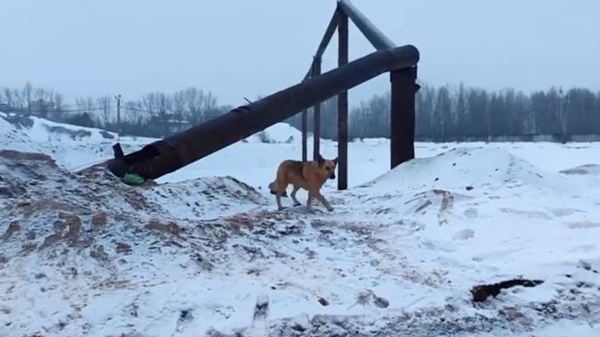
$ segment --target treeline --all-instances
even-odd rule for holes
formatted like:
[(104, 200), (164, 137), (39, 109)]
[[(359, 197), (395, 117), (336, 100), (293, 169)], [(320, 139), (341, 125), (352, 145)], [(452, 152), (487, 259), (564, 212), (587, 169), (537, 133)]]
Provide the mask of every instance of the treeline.
[(127, 135), (153, 137), (163, 137), (178, 132), (196, 124), (202, 123), (231, 110), (231, 106), (217, 104), (217, 98), (210, 92), (206, 92), (201, 89), (192, 87), (170, 94), (155, 92), (145, 94), (141, 98), (132, 100), (122, 100), (118, 110), (118, 97), (110, 96), (77, 98), (74, 104), (65, 104), (63, 96), (55, 91), (41, 88), (36, 88), (28, 83), (21, 89), (4, 88), (0, 92), (0, 111), (21, 113), (49, 119), (58, 122), (87, 127), (97, 127)]
[[(561, 141), (568, 141), (572, 135), (600, 135), (600, 92), (595, 93), (587, 89), (573, 88), (565, 91), (559, 88), (553, 88), (528, 94), (511, 89), (492, 92), (477, 88), (468, 88), (461, 84), (457, 87), (445, 86), (437, 87), (423, 85), (416, 97), (416, 133), (419, 140), (436, 141), (462, 141), (470, 139), (489, 139), (506, 136), (520, 138), (524, 140), (530, 139), (535, 135), (551, 135)], [(390, 104), (390, 92), (377, 95), (353, 108), (349, 113), (349, 138), (389, 138)], [(333, 97), (322, 105), (321, 133), (323, 138), (337, 139), (337, 98)], [(299, 114), (288, 121), (296, 127), (301, 128), (301, 118)], [(309, 116), (309, 131), (312, 131), (312, 110)]]
[[(416, 101), (417, 122), (416, 127), (417, 139), (427, 141), (461, 141), (477, 139), (482, 140), (507, 136), (529, 141), (534, 135), (550, 135), (559, 141), (568, 141), (572, 135), (600, 135), (600, 94), (581, 88), (572, 88), (568, 90), (553, 88), (528, 94), (512, 89), (489, 91), (462, 85), (436, 87), (424, 84), (417, 94)], [(111, 96), (78, 98), (73, 105), (66, 104), (63, 95), (52, 90), (34, 87), (28, 83), (21, 89), (3, 88), (0, 92), (0, 111), (25, 113), (75, 125), (102, 128), (125, 135), (163, 137), (180, 131), (193, 125), (205, 122), (231, 110), (233, 106), (217, 104), (217, 98), (211, 93), (192, 87), (170, 94), (157, 92), (149, 93), (138, 99), (121, 101), (120, 119), (117, 114), (117, 97)], [(350, 139), (389, 137), (390, 105), (390, 93), (386, 92), (352, 107), (349, 114), (349, 135)], [(333, 97), (322, 104), (321, 123), (322, 138), (337, 139), (337, 98)], [(301, 113), (286, 121), (297, 128), (301, 129)], [(312, 131), (313, 113), (309, 110), (309, 131)]]

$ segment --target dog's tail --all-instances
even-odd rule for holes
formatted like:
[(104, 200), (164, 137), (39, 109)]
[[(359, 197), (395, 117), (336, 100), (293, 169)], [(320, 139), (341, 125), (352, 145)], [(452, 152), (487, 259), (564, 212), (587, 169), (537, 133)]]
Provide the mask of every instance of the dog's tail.
[[(275, 186), (275, 182), (270, 182), (268, 186), (269, 189), (271, 194), (276, 195), (277, 195), (277, 191)], [(285, 190), (281, 196), (283, 197), (287, 197), (287, 193)]]

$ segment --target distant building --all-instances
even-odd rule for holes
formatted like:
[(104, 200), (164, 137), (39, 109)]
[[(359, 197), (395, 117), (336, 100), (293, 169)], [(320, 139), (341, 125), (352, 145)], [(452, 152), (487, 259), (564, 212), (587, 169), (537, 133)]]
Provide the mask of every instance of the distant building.
[(57, 120), (60, 116), (60, 112), (56, 110), (56, 106), (54, 102), (45, 101), (40, 99), (41, 100), (32, 101), (30, 105), (29, 111), (31, 112), (31, 115), (36, 116), (42, 118), (53, 120)]
[(35, 101), (30, 102), (29, 109), (31, 115), (43, 118), (48, 118), (48, 116), (49, 112), (54, 110), (55, 106), (56, 105), (52, 102), (48, 102), (40, 99)]
[(0, 103), (0, 112), (4, 112), (7, 113), (12, 112), (18, 110), (5, 103)]
[(157, 116), (153, 116), (151, 119), (151, 124), (156, 125), (160, 125), (162, 130), (163, 136), (167, 136), (175, 134), (183, 131), (189, 128), (191, 124), (188, 120), (182, 119), (179, 115), (175, 114), (162, 114)]

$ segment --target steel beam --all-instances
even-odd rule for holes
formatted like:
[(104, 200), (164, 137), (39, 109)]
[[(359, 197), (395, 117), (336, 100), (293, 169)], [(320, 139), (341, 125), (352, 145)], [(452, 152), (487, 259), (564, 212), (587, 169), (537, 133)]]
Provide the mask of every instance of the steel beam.
[[(338, 94), (338, 163), (338, 190), (345, 190), (348, 186), (348, 91), (346, 90)], [(338, 66), (341, 67), (348, 63), (349, 53), (349, 41), (348, 18), (346, 14), (340, 11), (339, 17), (338, 34), (339, 43), (338, 44)]]
[[(320, 146), (321, 124), (321, 103), (319, 100), (313, 107), (313, 160), (317, 160), (317, 158), (320, 153)], [(312, 78), (316, 78), (321, 75), (321, 59), (315, 58), (313, 64), (313, 69)]]
[(365, 16), (348, 0), (338, 0), (338, 6), (352, 21), (372, 45), (377, 50), (391, 49), (397, 46), (386, 36)]
[(308, 118), (308, 114), (307, 110), (303, 110), (301, 114), (301, 123), (302, 141), (301, 139), (302, 145), (302, 161), (304, 162), (308, 161), (307, 142), (307, 136)]
[(415, 138), (415, 124), (416, 120), (415, 113), (415, 95), (418, 88), (416, 84), (417, 72), (416, 64), (414, 67), (392, 71), (390, 75), (391, 85), (391, 107), (390, 138), (391, 170), (404, 162), (413, 159), (415, 156), (414, 142)]

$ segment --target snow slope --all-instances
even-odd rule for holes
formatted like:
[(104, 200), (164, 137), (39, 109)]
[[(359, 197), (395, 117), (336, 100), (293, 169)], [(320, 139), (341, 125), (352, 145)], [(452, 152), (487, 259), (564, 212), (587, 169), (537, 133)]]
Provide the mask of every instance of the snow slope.
[[(353, 188), (339, 193), (329, 181), (323, 192), (336, 210), (328, 212), (318, 204), (311, 213), (300, 207), (276, 212), (273, 197), (261, 188), (272, 179), (279, 160), (300, 155), (299, 142), (271, 144), (242, 141), (158, 181), (166, 184), (128, 187), (100, 168), (73, 174), (74, 161), (103, 159), (94, 149), (111, 146), (113, 142), (91, 137), (75, 140), (43, 135), (48, 129), (38, 128), (37, 134), (4, 126), (0, 131), (18, 141), (3, 143), (1, 147), (55, 154), (56, 163), (49, 156), (2, 150), (0, 159), (0, 336), (230, 336), (238, 329), (251, 336), (444, 336), (592, 336), (600, 333), (600, 258), (598, 210), (600, 179), (595, 173), (599, 158), (599, 144), (560, 145), (556, 144), (417, 144), (418, 158), (388, 172), (388, 143), (381, 140), (356, 141), (350, 145), (350, 180)], [(485, 302), (472, 303), (470, 289), (475, 285), (520, 277), (545, 281), (534, 288), (514, 287)], [(325, 157), (335, 156), (335, 143), (324, 141), (323, 152)], [(130, 149), (146, 143), (122, 139)], [(285, 139), (283, 133), (271, 139)]]
[[(597, 239), (599, 231), (596, 191), (589, 191), (581, 180), (572, 181), (569, 176), (546, 172), (500, 149), (459, 148), (431, 158), (417, 159), (367, 183), (347, 191), (325, 193), (336, 209), (331, 214), (320, 207), (309, 213), (301, 207), (277, 212), (270, 196), (232, 178), (204, 178), (164, 185), (129, 188), (99, 169), (77, 176), (52, 163), (48, 157), (7, 152), (0, 154), (4, 197), (0, 217), (6, 221), (2, 243), (0, 335), (88, 336), (177, 336), (226, 334), (254, 325), (252, 314), (257, 298), (267, 297), (269, 336), (295, 336), (304, 328), (304, 336), (324, 336), (356, 330), (359, 336), (404, 334), (422, 336), (446, 334), (527, 333), (546, 331), (545, 336), (561, 336), (552, 329), (588, 325), (581, 335), (597, 333), (600, 314), (599, 279), (600, 250)], [(469, 291), (472, 286), (521, 276), (546, 281), (535, 288), (513, 288), (492, 301), (473, 305)]]

